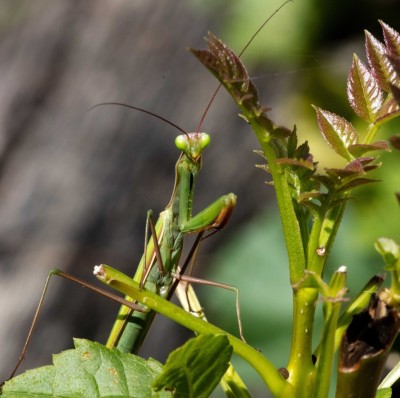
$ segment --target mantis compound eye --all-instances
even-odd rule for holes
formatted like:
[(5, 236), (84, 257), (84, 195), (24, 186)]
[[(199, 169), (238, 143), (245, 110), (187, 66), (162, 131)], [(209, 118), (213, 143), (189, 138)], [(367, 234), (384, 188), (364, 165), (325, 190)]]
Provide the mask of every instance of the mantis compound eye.
[(207, 147), (210, 143), (211, 142), (211, 138), (209, 134), (205, 133), (198, 133), (200, 134), (200, 138), (198, 139), (200, 148), (203, 149)]
[(188, 137), (184, 135), (180, 135), (176, 137), (175, 142), (176, 147), (184, 152), (186, 152), (190, 145), (188, 141)]

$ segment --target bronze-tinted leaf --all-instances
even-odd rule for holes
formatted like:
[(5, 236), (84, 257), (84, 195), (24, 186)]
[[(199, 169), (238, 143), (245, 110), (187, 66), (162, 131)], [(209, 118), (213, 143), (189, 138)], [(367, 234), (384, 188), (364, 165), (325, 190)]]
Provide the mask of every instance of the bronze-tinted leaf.
[(383, 96), (377, 80), (360, 59), (354, 53), (352, 64), (348, 75), (347, 86), (347, 93), (349, 102), (354, 111), (358, 116), (371, 123), (375, 121), (377, 114), (383, 103)]
[(337, 191), (338, 193), (340, 192), (344, 192), (349, 191), (357, 187), (367, 184), (375, 182), (376, 182), (380, 181), (375, 179), (361, 178), (356, 178), (351, 180), (347, 183), (342, 185)]
[(251, 80), (245, 67), (238, 56), (213, 34), (209, 33), (209, 36), (205, 39), (209, 48), (201, 50), (191, 49), (189, 50), (199, 59), (202, 64), (208, 68), (211, 72), (227, 90), (233, 98), (236, 103), (240, 106), (244, 114), (244, 118), (248, 120), (249, 117), (256, 118), (258, 123), (265, 130), (271, 133), (273, 129), (272, 123), (265, 113), (266, 107), (260, 105), (257, 89)]
[[(324, 175), (316, 174), (313, 177), (313, 179), (323, 184), (329, 190), (330, 190), (334, 189), (335, 183), (335, 179), (328, 175)], [(325, 170), (326, 172), (326, 169)]]
[(321, 197), (321, 196), (325, 196), (327, 195), (323, 193), (318, 191), (308, 191), (310, 192), (301, 193), (299, 196), (299, 202), (305, 202), (313, 199), (317, 199)]
[(381, 25), (385, 42), (387, 49), (388, 54), (395, 56), (400, 56), (400, 36), (399, 32), (398, 32), (382, 21), (380, 20), (379, 22)]
[(346, 165), (345, 170), (354, 171), (358, 172), (360, 166), (362, 167), (364, 172), (368, 172), (369, 171), (377, 168), (380, 167), (380, 163), (372, 163), (375, 159), (375, 157), (361, 157), (352, 161)]
[(393, 97), (392, 97), (387, 98), (387, 99), (382, 107), (379, 112), (377, 121), (381, 122), (382, 123), (394, 118), (400, 115), (400, 106), (397, 102)]
[(357, 175), (361, 175), (365, 174), (364, 170), (361, 164), (357, 163), (356, 164), (352, 164), (352, 166), (353, 167), (340, 169), (336, 168), (325, 168), (325, 172), (330, 176), (336, 179), (338, 184), (340, 180), (342, 180), (350, 177), (354, 179)]
[(388, 143), (385, 141), (377, 141), (371, 144), (358, 144), (352, 145), (348, 147), (349, 152), (355, 157), (358, 158), (362, 156), (366, 153), (371, 151), (380, 150), (388, 150)]
[(391, 92), (395, 101), (396, 101), (399, 106), (400, 104), (400, 88), (391, 84), (390, 86)]
[(325, 168), (326, 173), (335, 183), (337, 189), (338, 189), (356, 178), (359, 178), (364, 175), (369, 171), (377, 168), (381, 165), (371, 162), (376, 159), (373, 157), (364, 157), (355, 159), (347, 164), (343, 169), (331, 168)]
[(387, 56), (393, 67), (398, 76), (400, 75), (400, 56), (399, 56), (388, 54)]
[(378, 82), (381, 89), (387, 92), (390, 92), (389, 83), (395, 85), (399, 85), (400, 83), (393, 67), (387, 56), (386, 47), (370, 33), (367, 31), (365, 31), (366, 40), (365, 44), (368, 61), (370, 65), (372, 73)]
[(302, 159), (304, 160), (311, 159), (312, 162), (313, 157), (310, 152), (310, 148), (308, 144), (308, 141), (305, 141), (303, 144), (299, 145), (296, 149), (294, 153), (294, 157), (298, 159)]
[(348, 147), (358, 143), (358, 134), (356, 130), (352, 125), (352, 124), (345, 119), (333, 113), (314, 106), (317, 114), (318, 125), (323, 136), (328, 143), (335, 151), (339, 155), (350, 161), (353, 157), (348, 150)]
[[(400, 80), (400, 56), (394, 55), (388, 55), (388, 58), (392, 65), (397, 75), (398, 80)], [(390, 89), (393, 96), (396, 102), (400, 105), (400, 86), (398, 85), (390, 84)]]
[(289, 165), (292, 166), (303, 167), (312, 170), (314, 170), (314, 165), (312, 161), (312, 156), (311, 159), (305, 159), (307, 160), (299, 159), (300, 160), (289, 158), (280, 158), (276, 160), (276, 163), (281, 164)]

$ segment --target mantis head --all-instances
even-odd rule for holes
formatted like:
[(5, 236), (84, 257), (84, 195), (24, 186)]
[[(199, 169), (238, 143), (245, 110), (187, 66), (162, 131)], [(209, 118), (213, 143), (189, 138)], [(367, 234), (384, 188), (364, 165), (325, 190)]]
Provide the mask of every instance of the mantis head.
[(202, 152), (209, 144), (211, 139), (209, 134), (205, 133), (189, 133), (187, 134), (183, 134), (176, 137), (175, 142), (176, 147), (182, 151), (191, 159), (195, 161), (198, 161), (202, 154)]

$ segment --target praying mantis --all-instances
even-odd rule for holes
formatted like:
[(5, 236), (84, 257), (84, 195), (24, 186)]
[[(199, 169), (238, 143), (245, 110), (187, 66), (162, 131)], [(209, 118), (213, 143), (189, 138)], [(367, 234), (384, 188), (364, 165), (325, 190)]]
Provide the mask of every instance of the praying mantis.
[[(206, 230), (218, 230), (226, 224), (236, 203), (236, 196), (232, 193), (222, 196), (196, 215), (192, 217), (192, 206), (196, 179), (201, 167), (201, 157), (203, 150), (210, 144), (210, 136), (205, 133), (186, 133), (180, 129), (184, 133), (175, 139), (176, 147), (182, 151), (175, 167), (175, 180), (172, 195), (168, 204), (154, 225), (152, 221), (152, 214), (148, 212), (148, 221), (152, 234), (133, 279), (141, 285), (165, 298), (168, 297), (182, 252), (184, 236), (189, 233), (199, 233)], [(133, 311), (122, 305), (106, 345), (110, 348), (115, 347), (121, 351), (135, 353), (137, 352), (155, 315), (153, 311)]]

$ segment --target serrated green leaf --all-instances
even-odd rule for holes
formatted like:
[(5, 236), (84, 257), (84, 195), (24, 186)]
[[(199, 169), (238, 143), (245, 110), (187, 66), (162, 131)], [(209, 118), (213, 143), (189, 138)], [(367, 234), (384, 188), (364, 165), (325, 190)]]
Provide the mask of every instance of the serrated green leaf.
[(350, 122), (334, 113), (322, 109), (315, 106), (314, 107), (317, 113), (317, 117), (318, 123), (321, 133), (330, 146), (335, 150), (335, 152), (347, 160), (351, 160), (353, 158), (347, 148), (350, 146), (358, 143), (358, 134), (356, 130)]
[(399, 32), (398, 32), (382, 21), (380, 19), (379, 22), (381, 25), (385, 42), (387, 49), (388, 54), (396, 56), (400, 56), (400, 36)]
[[(86, 340), (74, 339), (75, 349), (65, 351), (52, 357), (54, 365), (42, 367), (28, 371), (10, 380), (4, 385), (2, 397), (17, 397), (21, 398), (36, 397), (101, 397), (148, 398), (155, 397), (150, 385), (154, 379), (161, 371), (162, 365), (156, 361), (151, 359), (147, 361), (142, 358), (129, 354), (125, 354), (115, 350), (111, 350), (100, 344)], [(164, 392), (160, 397), (172, 397), (171, 393)]]
[(348, 75), (347, 86), (347, 92), (349, 103), (356, 114), (363, 119), (371, 123), (375, 121), (379, 110), (382, 106), (384, 101), (382, 92), (377, 81), (373, 75), (355, 53), (354, 55), (352, 64)]
[(398, 78), (392, 65), (387, 56), (387, 52), (385, 46), (370, 33), (367, 31), (365, 31), (366, 41), (366, 50), (368, 61), (370, 65), (371, 71), (374, 76), (378, 82), (381, 89), (387, 92), (390, 92), (389, 84), (392, 84), (398, 86), (400, 83)]
[(170, 354), (162, 372), (153, 383), (153, 388), (157, 391), (164, 389), (173, 390), (175, 398), (207, 398), (215, 388), (218, 383), (228, 368), (231, 355), (232, 355), (232, 347), (225, 335), (200, 335), (192, 339)]

